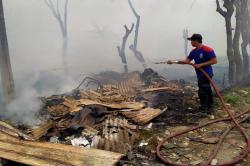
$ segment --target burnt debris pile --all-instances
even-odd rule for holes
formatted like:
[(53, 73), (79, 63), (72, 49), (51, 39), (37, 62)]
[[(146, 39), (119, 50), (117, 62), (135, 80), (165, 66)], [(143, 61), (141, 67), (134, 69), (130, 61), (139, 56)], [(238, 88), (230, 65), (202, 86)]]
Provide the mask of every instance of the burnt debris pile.
[[(81, 146), (81, 153), (93, 153), (97, 159), (97, 163), (101, 160), (105, 159), (109, 165), (120, 162), (129, 162), (137, 157), (128, 158), (128, 156), (138, 155), (143, 152), (145, 156), (149, 151), (140, 149), (148, 143), (143, 144), (142, 135), (144, 130), (154, 131), (168, 125), (184, 124), (189, 123), (187, 120), (188, 114), (184, 111), (189, 107), (196, 106), (195, 86), (183, 81), (169, 81), (151, 69), (145, 69), (144, 73), (134, 72), (126, 74), (121, 74), (114, 72), (104, 72), (98, 75), (93, 78), (89, 77), (85, 78), (78, 87), (69, 93), (42, 98), (44, 106), (40, 114), (44, 121), (39, 125), (34, 127), (30, 127), (20, 131), (4, 122), (0, 123), (0, 138), (4, 141), (11, 135), (19, 146), (15, 145), (17, 149), (13, 151), (13, 155), (5, 156), (0, 154), (0, 157), (6, 159), (26, 164), (32, 161), (33, 163), (38, 164), (52, 160), (56, 163), (66, 163), (70, 165), (75, 165), (75, 163), (82, 161), (90, 162), (88, 157), (78, 159), (76, 153)], [(41, 156), (49, 151), (54, 154), (59, 149), (64, 149), (64, 151), (72, 151), (72, 155), (77, 158), (75, 161), (67, 161), (61, 156), (46, 155), (41, 160)], [(40, 151), (32, 151), (33, 156), (30, 156), (29, 151), (17, 151), (30, 144), (36, 148), (43, 146), (50, 147), (50, 149), (44, 149)], [(22, 159), (23, 155), (30, 160)], [(7, 146), (3, 150), (9, 150)], [(157, 162), (155, 158), (151, 162)], [(121, 160), (125, 155), (126, 157)]]

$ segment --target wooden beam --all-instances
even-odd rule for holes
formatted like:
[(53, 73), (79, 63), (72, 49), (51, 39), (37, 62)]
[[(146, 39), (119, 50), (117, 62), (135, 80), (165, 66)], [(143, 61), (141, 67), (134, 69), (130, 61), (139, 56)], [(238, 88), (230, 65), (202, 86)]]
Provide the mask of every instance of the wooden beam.
[(144, 125), (148, 123), (155, 118), (163, 113), (168, 109), (166, 108), (163, 110), (150, 108), (146, 108), (141, 110), (136, 111), (122, 112), (122, 114), (128, 118), (132, 119), (134, 121), (140, 125)]
[(18, 130), (12, 126), (4, 122), (0, 121), (0, 158), (1, 158), (21, 163), (29, 165), (42, 166), (59, 166), (64, 165), (70, 166), (89, 165), (94, 166), (105, 165), (109, 166), (110, 165), (115, 165), (123, 155), (118, 153), (94, 149), (90, 149), (79, 147), (75, 147), (68, 145), (48, 143), (46, 142), (37, 142), (33, 139), (26, 135), (22, 133)]
[(22, 140), (9, 135), (1, 131), (0, 132), (0, 158), (18, 162), (21, 163), (30, 165), (43, 166), (60, 166), (64, 165), (72, 166), (87, 165), (96, 166), (103, 165), (107, 166), (111, 165), (115, 165), (123, 155), (118, 153), (94, 149), (90, 149), (70, 146), (68, 145), (46, 143), (31, 141)]

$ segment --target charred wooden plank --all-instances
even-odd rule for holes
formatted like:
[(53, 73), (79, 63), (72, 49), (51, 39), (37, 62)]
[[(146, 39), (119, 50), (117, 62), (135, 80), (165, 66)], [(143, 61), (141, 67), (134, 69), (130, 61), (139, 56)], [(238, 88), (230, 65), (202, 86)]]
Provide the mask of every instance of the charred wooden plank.
[(36, 127), (32, 129), (32, 135), (35, 140), (37, 140), (46, 134), (50, 128), (52, 128), (54, 123), (52, 121), (48, 121), (48, 122)]
[(6, 134), (14, 137), (18, 137), (23, 138), (27, 140), (34, 140), (32, 137), (19, 131), (19, 130), (14, 127), (3, 121), (0, 121), (0, 131)]
[(151, 88), (142, 90), (141, 92), (147, 93), (148, 92), (152, 92), (167, 91), (176, 91), (180, 90), (176, 87), (160, 87), (158, 88)]
[(36, 142), (23, 140), (16, 138), (5, 133), (0, 130), (0, 158), (2, 158), (14, 161), (21, 163), (30, 165), (43, 166), (53, 166), (68, 165), (66, 166), (73, 165), (73, 166), (86, 165), (96, 166), (103, 165), (115, 165), (123, 155), (122, 154), (105, 151), (101, 150), (93, 149), (87, 149), (78, 147), (74, 147), (66, 145), (47, 143)]
[(145, 109), (134, 111), (126, 112), (122, 112), (122, 114), (128, 118), (129, 118), (136, 122), (140, 125), (144, 125), (148, 123), (153, 119), (160, 115), (161, 114), (166, 111), (167, 108), (163, 110), (158, 109), (146, 108)]
[(145, 105), (143, 103), (133, 102), (126, 102), (117, 104), (117, 103), (112, 104), (108, 104), (95, 101), (86, 99), (82, 99), (80, 100), (79, 101), (79, 105), (85, 105), (83, 106), (90, 105), (99, 105), (104, 106), (109, 108), (118, 109), (132, 109), (137, 110), (142, 109)]

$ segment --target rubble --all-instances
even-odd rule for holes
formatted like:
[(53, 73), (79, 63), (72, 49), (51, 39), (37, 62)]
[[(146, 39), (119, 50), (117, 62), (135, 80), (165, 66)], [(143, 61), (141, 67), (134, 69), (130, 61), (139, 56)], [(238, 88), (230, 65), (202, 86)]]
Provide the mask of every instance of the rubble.
[(32, 140), (30, 141), (35, 140), (30, 136), (21, 132), (17, 129), (7, 123), (3, 121), (0, 121), (0, 132), (6, 134), (10, 136), (21, 138), (23, 138), (27, 140)]
[[(54, 144), (43, 142), (39, 142), (31, 141), (29, 137), (27, 137), (19, 131), (13, 127), (9, 125), (6, 129), (1, 123), (0, 134), (0, 158), (6, 159), (18, 162), (29, 165), (46, 166), (44, 165), (52, 166), (56, 166), (63, 165), (61, 166), (70, 165), (113, 165), (118, 162), (123, 155), (122, 154), (105, 151), (100, 150), (92, 149), (79, 148), (61, 144)], [(19, 137), (24, 136), (26, 137)], [(9, 131), (6, 130), (9, 129)]]
[(126, 112), (121, 113), (128, 118), (132, 119), (135, 122), (140, 125), (144, 125), (148, 123), (153, 119), (163, 113), (168, 109), (166, 107), (164, 110), (148, 108), (143, 109), (139, 110), (138, 110)]
[[(85, 148), (96, 149), (115, 152), (121, 154), (126, 154), (133, 151), (136, 146), (140, 147), (138, 140), (140, 136), (139, 128), (145, 128), (142, 126), (147, 125), (147, 130), (152, 131), (156, 125), (163, 122), (152, 122), (153, 120), (169, 111), (169, 107), (174, 103), (170, 100), (163, 100), (163, 105), (159, 104), (155, 101), (151, 100), (151, 97), (158, 93), (168, 94), (177, 92), (182, 93), (183, 89), (176, 84), (169, 82), (151, 69), (146, 69), (144, 73), (133, 72), (123, 75), (115, 73), (102, 73), (102, 75), (116, 74), (113, 80), (102, 79), (101, 75), (97, 76), (98, 78), (85, 77), (79, 86), (70, 93), (58, 95), (54, 95), (46, 98), (42, 98), (45, 106), (42, 112), (43, 115), (46, 115), (45, 122), (39, 126), (37, 126), (30, 131), (30, 138), (39, 141), (46, 141), (58, 145), (66, 144)], [(141, 141), (141, 147), (147, 147), (153, 139), (153, 137), (146, 140), (142, 145)], [(135, 158), (145, 155), (136, 154)], [(83, 85), (88, 88), (80, 89)], [(91, 83), (95, 86), (90, 86)], [(151, 106), (155, 104), (153, 108)]]
[(39, 126), (36, 126), (36, 127), (32, 129), (32, 139), (33, 137), (36, 141), (37, 140), (47, 133), (49, 129), (53, 127), (54, 123), (53, 125), (53, 121), (49, 120), (49, 121)]
[(152, 88), (146, 89), (141, 91), (145, 93), (147, 92), (151, 92), (164, 91), (171, 91), (169, 90), (174, 91), (175, 91), (179, 90), (177, 86), (169, 86), (165, 87), (156, 88)]
[(126, 119), (114, 118), (109, 118), (105, 120), (104, 125), (99, 126), (99, 131), (101, 131), (101, 133), (94, 137), (92, 141), (91, 147), (110, 151), (117, 152), (124, 154), (125, 154), (132, 149), (134, 142), (137, 137), (137, 133), (133, 131), (136, 127), (129, 125)]
[(159, 84), (167, 82), (166, 78), (165, 78), (161, 76), (156, 72), (152, 69), (151, 68), (147, 68), (147, 70), (146, 68), (142, 74), (141, 73), (141, 78), (143, 82), (147, 85), (151, 85), (155, 83)]
[(72, 145), (75, 146), (81, 147), (85, 147), (90, 148), (90, 144), (88, 140), (84, 137), (78, 137), (80, 138), (75, 138), (71, 140), (70, 140)]
[(212, 166), (217, 165), (218, 161), (217, 159), (213, 159), (211, 163), (211, 165), (214, 165)]
[[(111, 80), (113, 73), (102, 73), (109, 76), (110, 80), (104, 79), (99, 75), (90, 81), (97, 81), (94, 86), (90, 88), (90, 83), (83, 82), (75, 89), (70, 93), (52, 96), (43, 98), (44, 107), (40, 115), (44, 116), (44, 123), (34, 127), (23, 130), (26, 134), (6, 123), (0, 121), (0, 144), (2, 144), (2, 139), (11, 136), (10, 140), (15, 137), (14, 143), (10, 148), (17, 148), (12, 157), (0, 154), (0, 157), (30, 165), (48, 164), (51, 160), (52, 164), (62, 165), (66, 163), (69, 165), (76, 165), (82, 162), (86, 165), (113, 165), (119, 161), (119, 165), (160, 165), (161, 163), (156, 159), (155, 148), (157, 144), (167, 136), (171, 134), (182, 130), (188, 128), (188, 125), (195, 125), (200, 123), (209, 119), (216, 119), (218, 116), (214, 114), (207, 116), (198, 116), (191, 112), (197, 108), (196, 91), (195, 85), (182, 81), (168, 81), (155, 72), (151, 69), (146, 69), (142, 74), (135, 72), (129, 73), (124, 75), (116, 73), (114, 79)], [(219, 138), (226, 126), (223, 122), (212, 128), (206, 128), (202, 129), (197, 132), (191, 132), (184, 136), (173, 140), (164, 145), (163, 154), (178, 163), (189, 163), (195, 165), (200, 165), (208, 154), (205, 150), (209, 151), (218, 142)], [(28, 146), (32, 148), (28, 148), (27, 154), (17, 150)], [(65, 156), (68, 152), (74, 161), (68, 161)], [(218, 112), (218, 115), (223, 117), (225, 115)], [(48, 153), (43, 158), (40, 158), (44, 153)], [(89, 87), (81, 89), (83, 85)], [(34, 153), (33, 159), (30, 153)], [(51, 146), (50, 153), (48, 147)], [(192, 153), (199, 150), (196, 154)], [(202, 145), (206, 145), (205, 149)]]

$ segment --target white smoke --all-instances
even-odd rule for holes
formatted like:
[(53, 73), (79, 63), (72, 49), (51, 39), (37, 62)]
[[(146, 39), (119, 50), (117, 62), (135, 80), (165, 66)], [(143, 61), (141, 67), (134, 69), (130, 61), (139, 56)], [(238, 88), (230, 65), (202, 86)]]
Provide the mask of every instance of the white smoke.
[(35, 75), (29, 78), (24, 80), (16, 87), (17, 91), (16, 97), (11, 103), (7, 105), (5, 111), (1, 111), (0, 115), (10, 120), (15, 123), (28, 125), (32, 126), (40, 123), (42, 119), (41, 120), (39, 116), (39, 112), (43, 108), (43, 104), (40, 98), (43, 97), (47, 97), (54, 94), (59, 94), (69, 92), (77, 86), (76, 82), (71, 77), (67, 77), (63, 75), (59, 76), (54, 75), (38, 74), (40, 75)]
[(39, 112), (40, 108), (41, 110), (42, 104), (41, 100), (39, 100), (39, 96), (35, 89), (23, 89), (22, 91), (16, 99), (8, 105), (7, 106), (6, 111), (4, 114), (5, 117), (11, 120), (16, 122), (25, 124), (30, 125), (34, 125), (40, 122), (39, 121), (37, 117), (38, 110)]

